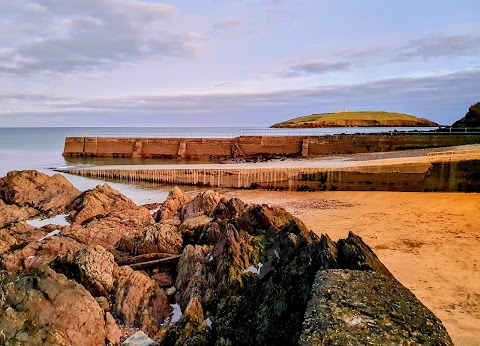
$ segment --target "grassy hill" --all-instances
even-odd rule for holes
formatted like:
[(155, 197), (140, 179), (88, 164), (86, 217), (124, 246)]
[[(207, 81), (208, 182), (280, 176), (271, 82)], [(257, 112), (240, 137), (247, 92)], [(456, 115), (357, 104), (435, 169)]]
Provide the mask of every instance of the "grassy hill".
[(348, 127), (352, 126), (359, 127), (416, 127), (438, 126), (438, 124), (430, 120), (406, 114), (389, 112), (356, 112), (342, 111), (344, 112), (315, 114), (295, 118), (279, 123), (273, 125), (274, 128), (303, 128), (326, 127)]

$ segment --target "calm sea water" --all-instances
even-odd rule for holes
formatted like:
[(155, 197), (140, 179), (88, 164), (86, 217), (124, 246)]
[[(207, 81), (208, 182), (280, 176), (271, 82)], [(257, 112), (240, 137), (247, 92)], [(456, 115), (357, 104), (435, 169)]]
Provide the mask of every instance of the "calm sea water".
[[(82, 158), (62, 158), (65, 136), (118, 137), (174, 137), (190, 138), (198, 137), (205, 138), (229, 138), (244, 135), (321, 135), (343, 133), (364, 133), (392, 131), (396, 128), (340, 128), (318, 129), (283, 129), (251, 128), (247, 129), (234, 127), (230, 128), (218, 128), (214, 127), (192, 128), (185, 127), (171, 128), (115, 128), (87, 127), (83, 128), (42, 127), (38, 128), (0, 128), (0, 177), (5, 176), (9, 171), (16, 170), (34, 169), (50, 175), (54, 174), (53, 168), (69, 166), (127, 164), (140, 164), (159, 163), (159, 160), (145, 159), (120, 159), (106, 158), (102, 159)], [(171, 186), (162, 184), (138, 183), (108, 183), (138, 203), (146, 203), (163, 201)], [(99, 180), (67, 175), (68, 180), (81, 190), (89, 189), (103, 182)]]

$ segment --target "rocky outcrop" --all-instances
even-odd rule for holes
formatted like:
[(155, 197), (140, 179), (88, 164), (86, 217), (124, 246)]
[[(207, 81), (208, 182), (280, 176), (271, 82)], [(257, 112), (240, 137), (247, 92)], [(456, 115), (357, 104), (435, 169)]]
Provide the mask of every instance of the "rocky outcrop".
[(464, 117), (457, 121), (453, 123), (452, 127), (480, 127), (480, 102), (478, 102), (470, 107), (469, 110)]
[(0, 267), (11, 274), (18, 274), (34, 268), (39, 268), (50, 262), (58, 256), (69, 251), (76, 251), (85, 247), (85, 245), (78, 242), (71, 238), (56, 235), (54, 236), (50, 236), (40, 240), (40, 239), (19, 247), (19, 248), (3, 254), (0, 259)]
[(94, 297), (109, 296), (113, 289), (114, 283), (113, 275), (115, 262), (112, 254), (104, 250), (100, 245), (85, 248), (78, 251), (68, 251), (60, 256), (52, 263), (52, 267), (58, 272), (64, 274), (68, 277), (75, 280), (83, 285)]
[(164, 224), (155, 224), (147, 227), (146, 228), (142, 235), (134, 238), (124, 236), (117, 247), (121, 250), (136, 255), (155, 253), (180, 254), (182, 250), (183, 239), (181, 234), (175, 226)]
[[(225, 211), (229, 208), (219, 207), (222, 212), (209, 214), (212, 218), (211, 225), (216, 225), (220, 231), (213, 245), (187, 245), (177, 267), (176, 300), (184, 312), (192, 300), (197, 300), (211, 324), (211, 328), (187, 327), (183, 319), (168, 331), (164, 345), (180, 345), (189, 336), (196, 339), (200, 345), (216, 344), (221, 345), (293, 345), (298, 343), (302, 334), (309, 333), (303, 323), (308, 303), (315, 293), (312, 289), (315, 277), (320, 273), (338, 269), (370, 273), (407, 290), (397, 282), (369, 247), (357, 236), (350, 232), (347, 239), (334, 242), (327, 236), (317, 237), (308, 230), (303, 223), (282, 209), (255, 205), (246, 205), (231, 213)], [(438, 319), (430, 320), (434, 325), (432, 340), (444, 340), (444, 345), (450, 345), (448, 335)], [(414, 311), (428, 311), (418, 300), (410, 300), (408, 304), (417, 305)], [(422, 324), (415, 325), (417, 320), (412, 316), (410, 329), (423, 328)], [(351, 314), (355, 314), (355, 306), (344, 307)], [(367, 339), (369, 333), (379, 333), (374, 329), (366, 331)], [(203, 225), (203, 232), (207, 231), (210, 225)], [(224, 214), (236, 216), (229, 220)], [(231, 205), (240, 205), (232, 200)], [(427, 328), (420, 333), (428, 333)], [(411, 340), (406, 335), (404, 341)]]
[(112, 312), (118, 316), (125, 324), (137, 326), (146, 331), (151, 336), (159, 337), (162, 332), (162, 323), (172, 310), (165, 293), (156, 283), (145, 274), (134, 270), (127, 266), (121, 267), (116, 266), (114, 272), (114, 289), (112, 293), (114, 297)]
[(185, 220), (190, 218), (197, 217), (203, 215), (208, 215), (214, 211), (216, 207), (220, 200), (220, 196), (215, 192), (211, 190), (207, 190), (200, 193), (189, 203), (182, 205), (180, 209), (180, 220), (184, 221)]
[(356, 270), (326, 270), (317, 272), (312, 289), (312, 297), (308, 303), (299, 344), (303, 346), (338, 345), (453, 345), (452, 341), (435, 316), (424, 305), (420, 303), (412, 293), (391, 276), (385, 276), (376, 271), (368, 270), (364, 271)]
[(146, 227), (153, 223), (153, 219), (148, 211), (144, 208), (134, 208), (112, 212), (102, 217), (98, 216), (80, 225), (76, 224), (64, 230), (63, 234), (76, 240), (81, 243), (89, 245), (100, 245), (106, 248), (114, 245), (118, 243), (122, 237), (133, 237), (141, 235)]
[[(300, 221), (282, 208), (248, 204), (236, 199), (221, 199), (214, 191), (206, 191), (191, 199), (176, 187), (169, 195), (169, 202), (163, 203), (157, 224), (145, 208), (138, 207), (130, 200), (105, 184), (84, 193), (70, 205), (72, 226), (49, 226), (34, 228), (23, 223), (9, 224), (0, 237), (0, 265), (11, 276), (0, 282), (0, 330), (4, 331), (2, 343), (7, 345), (22, 344), (68, 344), (97, 345), (120, 342), (121, 332), (115, 321), (131, 329), (140, 328), (151, 338), (166, 345), (321, 345), (334, 344), (337, 339), (359, 344), (385, 336), (394, 343), (403, 344), (428, 343), (443, 345), (451, 344), (442, 324), (396, 280), (363, 240), (351, 232), (347, 238), (335, 242), (325, 235), (318, 237)], [(66, 301), (67, 294), (72, 302)]]
[(80, 195), (80, 191), (73, 186), (66, 178), (59, 174), (51, 176), (35, 171), (30, 170), (28, 171), (13, 171), (8, 173), (6, 177), (0, 179), (0, 198), (7, 204), (22, 207), (33, 208), (43, 215), (48, 216), (54, 215), (65, 212), (72, 201)]
[[(105, 345), (108, 340), (106, 325), (105, 314), (93, 297), (81, 286), (50, 269), (49, 269), (45, 270), (10, 278), (0, 281), (0, 328), (0, 343), (4, 345), (65, 345), (94, 346)], [(109, 340), (114, 342), (118, 340)]]
[(95, 218), (103, 217), (113, 212), (124, 211), (132, 209), (139, 209), (139, 207), (132, 201), (116, 190), (111, 188), (107, 183), (103, 185), (100, 185), (93, 189), (86, 191), (73, 201), (72, 206), (73, 211), (70, 213), (69, 218), (72, 224), (82, 224)]
[(192, 199), (188, 196), (179, 188), (176, 185), (169, 193), (165, 201), (158, 211), (154, 215), (155, 221), (160, 222), (165, 222), (169, 219), (171, 223), (178, 224), (180, 219), (178, 213), (181, 206), (190, 203)]
[(31, 217), (38, 215), (39, 213), (37, 210), (29, 207), (20, 208), (19, 206), (15, 205), (5, 204), (0, 198), (0, 228), (19, 221), (25, 220)]

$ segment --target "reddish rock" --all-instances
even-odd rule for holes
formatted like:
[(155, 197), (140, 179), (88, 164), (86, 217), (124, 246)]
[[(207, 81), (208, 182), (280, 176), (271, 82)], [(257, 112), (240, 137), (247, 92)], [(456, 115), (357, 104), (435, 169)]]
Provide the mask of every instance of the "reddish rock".
[(102, 217), (114, 212), (130, 210), (136, 210), (140, 209), (148, 213), (149, 213), (147, 209), (138, 206), (132, 201), (116, 190), (111, 188), (108, 184), (100, 185), (93, 189), (85, 191), (72, 203), (73, 210), (68, 217), (73, 224), (82, 224), (96, 217)]
[(0, 343), (6, 345), (65, 345), (94, 346), (105, 345), (108, 336), (106, 326), (104, 313), (95, 300), (83, 287), (50, 269), (10, 278), (0, 284), (0, 294), (3, 298), (0, 307), (1, 311), (0, 318)]
[(62, 254), (70, 250), (75, 251), (86, 246), (68, 237), (52, 236), (39, 241), (32, 242), (22, 248), (8, 253), (4, 253), (0, 259), (0, 267), (10, 273), (21, 273), (28, 269), (37, 268), (52, 261), (58, 255)]
[(38, 240), (47, 235), (51, 231), (48, 226), (40, 228), (36, 228), (30, 225), (23, 221), (16, 223), (11, 225), (5, 228), (0, 231), (0, 255), (6, 252), (10, 251), (12, 246), (19, 248), (28, 245), (28, 243)]
[(122, 336), (122, 332), (112, 315), (108, 312), (106, 312), (105, 315), (105, 326), (107, 335), (106, 336), (107, 341), (108, 341), (113, 344), (119, 344)]
[(88, 245), (100, 245), (105, 248), (115, 245), (123, 236), (128, 238), (141, 235), (146, 227), (153, 223), (153, 219), (146, 208), (134, 208), (132, 209), (127, 209), (111, 213), (103, 217), (94, 218), (81, 225), (76, 224), (65, 230), (63, 234), (75, 239), (79, 242)]
[(158, 285), (163, 288), (164, 287), (168, 287), (174, 285), (175, 281), (172, 276), (167, 273), (163, 272), (160, 272), (153, 275), (152, 278), (157, 284)]
[(66, 211), (73, 200), (80, 195), (80, 191), (73, 186), (66, 178), (59, 174), (51, 176), (32, 170), (14, 171), (8, 173), (6, 177), (0, 179), (0, 196), (6, 204), (14, 204), (20, 207), (28, 207), (34, 208), (44, 215), (55, 215)]
[(217, 193), (211, 190), (200, 192), (190, 203), (182, 205), (180, 211), (180, 219), (183, 221), (187, 219), (203, 215), (210, 215), (215, 209), (221, 198)]
[(0, 198), (0, 228), (12, 223), (27, 219), (39, 214), (37, 210), (27, 207), (21, 208), (15, 205), (5, 204)]
[(104, 296), (108, 296), (113, 289), (113, 273), (115, 262), (112, 254), (99, 245), (84, 248), (77, 251), (68, 251), (60, 256), (52, 263), (52, 267), (58, 272), (62, 273), (68, 277), (75, 280), (81, 284), (95, 297)]
[(179, 209), (181, 205), (190, 203), (192, 200), (192, 198), (188, 196), (179, 188), (176, 185), (169, 193), (165, 201), (158, 211), (154, 215), (155, 220), (158, 222), (164, 222), (171, 219), (177, 218), (179, 221), (178, 215)]
[(153, 253), (162, 253), (177, 254), (181, 253), (183, 241), (181, 234), (175, 226), (164, 224), (155, 224), (147, 227), (143, 234), (141, 236), (133, 238), (123, 237), (118, 246), (120, 250), (137, 255)]
[(146, 275), (140, 272), (132, 270), (129, 266), (120, 267), (115, 266), (114, 275), (115, 280), (113, 293), (113, 302), (112, 312), (118, 316), (125, 324), (137, 326), (144, 330), (151, 336), (161, 335), (162, 323), (172, 310), (165, 293), (155, 282)]

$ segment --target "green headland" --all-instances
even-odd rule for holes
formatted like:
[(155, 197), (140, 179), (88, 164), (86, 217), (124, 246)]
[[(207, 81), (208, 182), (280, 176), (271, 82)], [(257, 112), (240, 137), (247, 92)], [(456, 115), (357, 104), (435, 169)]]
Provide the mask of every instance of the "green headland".
[(334, 127), (432, 127), (439, 126), (438, 124), (425, 118), (421, 118), (411, 115), (400, 113), (378, 111), (361, 111), (357, 112), (344, 111), (340, 112), (306, 115), (275, 124), (270, 127), (277, 128), (311, 128)]

